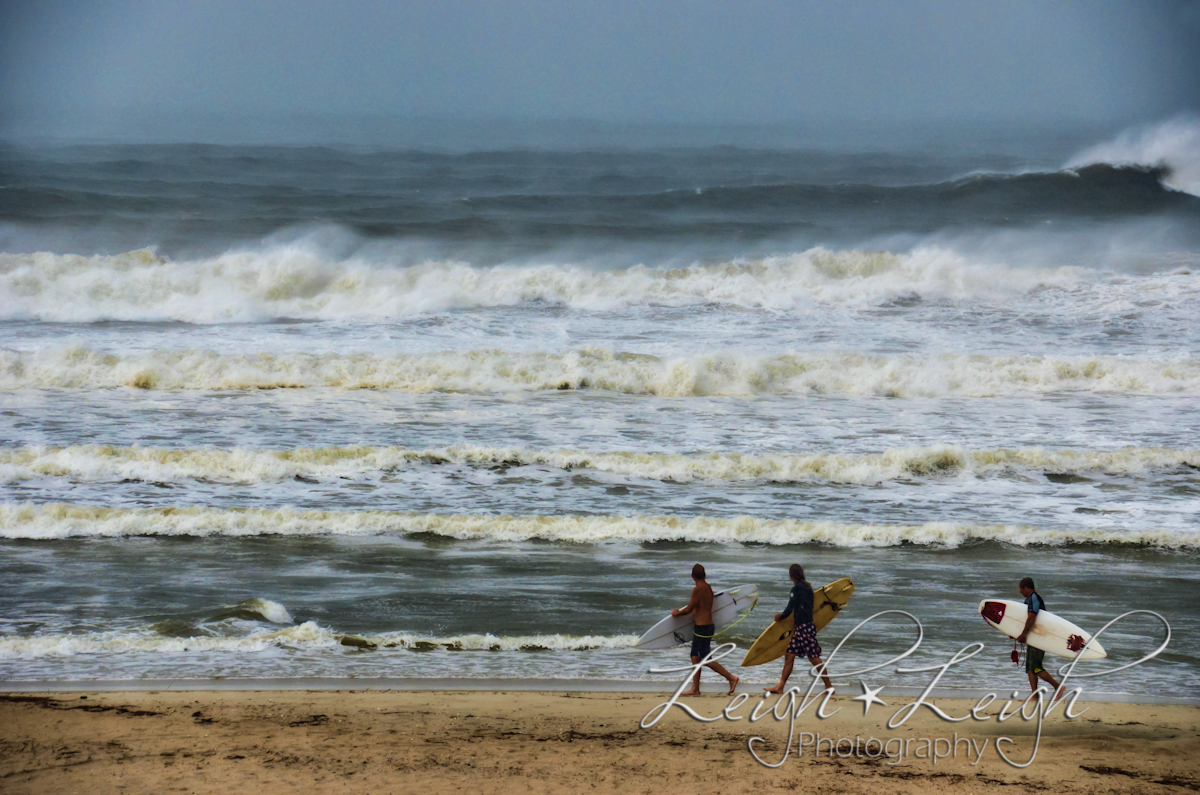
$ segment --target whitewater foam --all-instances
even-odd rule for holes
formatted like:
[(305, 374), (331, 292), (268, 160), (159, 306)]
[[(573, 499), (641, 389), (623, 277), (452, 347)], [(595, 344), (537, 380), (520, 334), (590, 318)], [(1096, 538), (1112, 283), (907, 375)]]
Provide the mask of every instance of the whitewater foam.
[(512, 306), (534, 302), (564, 305), (579, 310), (610, 310), (630, 306), (711, 304), (787, 311), (816, 302), (855, 304), (917, 293), (930, 298), (1007, 297), (1046, 286), (1068, 287), (1077, 283), (1084, 273), (1077, 268), (1014, 268), (1001, 261), (969, 260), (947, 248), (929, 245), (904, 254), (873, 251), (815, 249), (762, 259), (668, 269), (641, 265), (617, 271), (568, 263), (474, 267), (468, 263), (432, 261), (410, 266), (356, 259), (333, 259), (317, 246), (300, 242), (231, 252), (210, 259), (170, 261), (146, 249), (116, 255), (0, 254), (0, 318), (82, 323), (109, 320), (209, 323), (252, 322), (281, 318), (320, 320), (385, 320), (463, 308)]
[(225, 355), (203, 350), (176, 350), (124, 355), (74, 347), (30, 352), (0, 351), (0, 389), (43, 388), (109, 388), (225, 390), (331, 387), (428, 393), (437, 391), (483, 393), (592, 388), (632, 394), (671, 397), (770, 394), (790, 395), (839, 394), (897, 397), (979, 397), (1028, 393), (1081, 392), (1197, 395), (1200, 391), (1200, 359), (1106, 356), (1085, 357), (964, 355), (960, 354), (886, 356), (854, 353), (753, 355), (730, 352), (666, 358), (594, 348), (561, 352), (517, 353), (491, 349), (420, 354), (293, 354)]
[(1177, 549), (1200, 549), (1200, 534), (1157, 529), (1129, 530), (1103, 528), (1050, 528), (1021, 525), (983, 525), (943, 522), (916, 525), (850, 524), (828, 521), (767, 520), (747, 516), (731, 518), (651, 516), (545, 516), (418, 514), (383, 511), (308, 511), (293, 509), (111, 508), (55, 503), (0, 505), (0, 538), (25, 539), (101, 538), (140, 536), (251, 537), (268, 535), (297, 536), (399, 536), (427, 534), (462, 540), (501, 542), (540, 540), (575, 543), (684, 541), (706, 543), (750, 543), (776, 546), (815, 543), (841, 547), (887, 547), (907, 544), (955, 547), (974, 541), (993, 541), (1022, 546), (1096, 543), (1143, 545)]
[(871, 484), (898, 479), (937, 476), (981, 476), (1011, 473), (1095, 473), (1137, 475), (1181, 467), (1200, 468), (1200, 450), (1128, 447), (1116, 450), (1071, 450), (1038, 448), (969, 450), (953, 445), (892, 449), (873, 454), (812, 453), (808, 454), (671, 453), (618, 451), (532, 450), (508, 447), (458, 446), (417, 450), (404, 448), (356, 446), (278, 450), (226, 449), (179, 449), (84, 445), (64, 447), (32, 447), (0, 449), (0, 481), (13, 482), (44, 477), (60, 477), (78, 481), (134, 480), (150, 482), (208, 481), (246, 484), (283, 481), (295, 478), (337, 479), (435, 464), (456, 464), (487, 467), (536, 465), (566, 470), (588, 469), (629, 477), (673, 482), (712, 481), (820, 482)]

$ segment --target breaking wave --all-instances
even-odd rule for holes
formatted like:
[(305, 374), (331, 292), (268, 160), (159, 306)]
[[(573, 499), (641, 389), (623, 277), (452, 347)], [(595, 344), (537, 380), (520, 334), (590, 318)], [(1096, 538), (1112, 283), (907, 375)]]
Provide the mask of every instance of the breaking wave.
[(293, 624), (293, 618), (284, 606), (269, 599), (257, 598), (252, 598), (224, 608), (208, 620), (213, 621), (228, 619), (239, 619), (255, 621), (265, 621), (275, 624)]
[(887, 450), (870, 454), (815, 453), (811, 454), (665, 453), (653, 452), (554, 450), (545, 451), (500, 447), (459, 446), (418, 450), (396, 447), (357, 446), (277, 450), (229, 449), (179, 449), (84, 445), (63, 447), (31, 447), (0, 449), (0, 481), (12, 482), (43, 477), (61, 477), (79, 481), (131, 480), (153, 482), (192, 480), (246, 484), (302, 479), (337, 479), (430, 465), (455, 464), (476, 467), (543, 466), (566, 470), (588, 469), (628, 477), (674, 482), (709, 481), (823, 482), (869, 484), (912, 477), (1033, 473), (1134, 475), (1182, 467), (1200, 469), (1200, 450), (1130, 447), (1109, 451), (1030, 448), (969, 450), (951, 445)]
[(800, 253), (757, 260), (669, 269), (640, 266), (615, 271), (570, 264), (475, 267), (464, 262), (432, 262), (404, 267), (356, 259), (332, 260), (311, 245), (297, 243), (223, 254), (206, 260), (169, 261), (146, 249), (116, 255), (0, 254), (0, 319), (32, 319), (60, 322), (130, 321), (253, 322), (280, 318), (321, 320), (390, 319), (463, 308), (509, 306), (538, 302), (589, 310), (609, 310), (629, 306), (711, 304), (785, 310), (815, 302), (860, 303), (916, 293), (928, 298), (1002, 297), (1023, 294), (1044, 286), (1069, 287), (1081, 279), (1080, 268), (1011, 268), (1002, 262), (970, 261), (949, 249), (933, 246), (902, 254), (873, 251), (813, 249)]
[(43, 388), (130, 388), (173, 390), (227, 390), (325, 387), (403, 391), (412, 393), (447, 392), (489, 393), (592, 388), (637, 395), (672, 397), (767, 394), (788, 395), (835, 394), (898, 397), (987, 397), (1012, 394), (1071, 392), (1193, 395), (1200, 393), (1200, 359), (1104, 356), (877, 355), (849, 353), (788, 354), (757, 356), (730, 352), (668, 358), (589, 347), (565, 352), (509, 352), (491, 349), (423, 354), (292, 354), (224, 355), (204, 350), (178, 350), (122, 355), (79, 347), (31, 352), (0, 351), (0, 389)]
[(1175, 190), (1200, 196), (1200, 118), (1180, 117), (1153, 126), (1124, 131), (1111, 141), (1090, 147), (1074, 156), (1067, 164), (1067, 168), (1079, 168), (1099, 164), (1164, 168), (1162, 183)]
[(992, 541), (1015, 545), (1126, 544), (1181, 549), (1200, 549), (1200, 534), (1153, 529), (1046, 528), (1022, 525), (983, 525), (935, 522), (916, 525), (850, 524), (828, 521), (769, 520), (750, 517), (724, 518), (653, 516), (545, 516), (418, 514), (383, 511), (324, 511), (291, 509), (137, 508), (107, 508), (56, 503), (43, 505), (11, 504), (0, 506), (0, 539), (47, 539), (148, 536), (234, 537), (281, 536), (394, 536), (431, 535), (463, 540), (505, 542), (540, 540), (575, 543), (683, 541), (705, 543), (747, 543), (777, 546), (815, 543), (847, 548), (916, 545), (955, 547), (974, 541)]
[(404, 649), (419, 652), (443, 649), (458, 651), (526, 651), (611, 649), (633, 647), (637, 640), (635, 635), (606, 636), (572, 636), (566, 635), (496, 636), (488, 634), (468, 634), (446, 637), (433, 637), (401, 632), (375, 635), (345, 635), (308, 621), (298, 625), (277, 630), (266, 630), (239, 637), (222, 636), (199, 633), (188, 637), (169, 637), (150, 631), (119, 631), (13, 637), (0, 637), (0, 659), (32, 659), (81, 655), (136, 653), (176, 654), (206, 652), (253, 653), (279, 648), (308, 650), (344, 646), (360, 648)]

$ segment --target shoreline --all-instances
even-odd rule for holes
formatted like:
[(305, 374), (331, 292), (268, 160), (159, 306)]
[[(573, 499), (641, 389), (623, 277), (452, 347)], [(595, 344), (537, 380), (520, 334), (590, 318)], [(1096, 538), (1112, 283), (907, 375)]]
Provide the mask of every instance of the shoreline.
[[(280, 677), (272, 678), (70, 680), (0, 680), (0, 693), (75, 693), (238, 692), (337, 691), (360, 692), (504, 692), (670, 694), (680, 680), (654, 680), (458, 678)], [(1149, 696), (1145, 694), (1090, 692), (1085, 689), (1078, 702), (1151, 705), (1200, 706), (1200, 697)], [(992, 692), (1003, 698), (1012, 692), (1029, 693), (1021, 683), (1012, 689), (932, 688), (930, 697), (942, 699), (979, 699)], [(882, 696), (914, 698), (925, 692), (923, 687), (884, 687), (880, 692)], [(858, 695), (861, 687), (857, 684), (839, 686), (838, 695), (849, 698)], [(721, 684), (712, 678), (703, 683), (709, 686), (708, 694), (721, 694)], [(746, 684), (737, 688), (737, 693), (758, 694), (760, 686)]]

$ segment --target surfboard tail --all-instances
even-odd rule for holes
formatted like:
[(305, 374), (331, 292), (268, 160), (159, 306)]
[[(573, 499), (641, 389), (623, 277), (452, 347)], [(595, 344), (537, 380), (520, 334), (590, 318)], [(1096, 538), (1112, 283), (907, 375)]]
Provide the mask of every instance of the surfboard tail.
[(1006, 612), (1006, 606), (1003, 602), (993, 601), (984, 601), (980, 606), (980, 613), (984, 620), (995, 626), (1002, 622)]

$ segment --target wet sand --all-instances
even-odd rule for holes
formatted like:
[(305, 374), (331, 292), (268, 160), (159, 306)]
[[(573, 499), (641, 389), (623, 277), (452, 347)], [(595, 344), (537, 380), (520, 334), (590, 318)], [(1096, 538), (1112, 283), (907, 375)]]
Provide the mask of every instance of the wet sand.
[[(812, 706), (797, 719), (789, 757), (775, 770), (757, 763), (747, 749), (748, 736), (765, 737), (757, 752), (769, 763), (781, 761), (788, 732), (787, 721), (745, 719), (761, 701), (755, 694), (731, 714), (744, 719), (700, 723), (673, 707), (656, 725), (642, 730), (638, 723), (670, 693), (265, 691), (255, 692), (91, 692), (0, 695), (0, 791), (7, 793), (225, 793), (252, 790), (259, 795), (298, 792), (430, 793), (453, 792), (737, 792), (786, 790), (877, 793), (912, 792), (1110, 792), (1179, 793), (1200, 791), (1200, 706), (1080, 702), (1081, 718), (1066, 720), (1059, 709), (1045, 721), (1035, 760), (1024, 770), (1007, 765), (996, 753), (995, 740), (1002, 735), (1014, 739), (1005, 751), (1018, 763), (1029, 759), (1037, 724), (1016, 717), (997, 723), (1003, 699), (978, 712), (989, 720), (948, 723), (923, 708), (896, 730), (885, 724), (911, 697), (884, 696), (888, 706), (873, 705), (865, 717), (856, 691), (839, 696), (830, 707), (842, 710), (826, 720), (816, 719)], [(706, 717), (719, 716), (730, 700), (714, 694), (686, 702)], [(811, 746), (796, 754), (801, 731), (843, 741), (833, 753), (827, 741), (816, 759)], [(940, 698), (933, 701), (952, 716), (967, 715), (976, 701)], [(909, 753), (897, 763), (882, 750), (884, 741)], [(920, 758), (949, 748), (958, 735), (957, 753), (938, 759)]]

